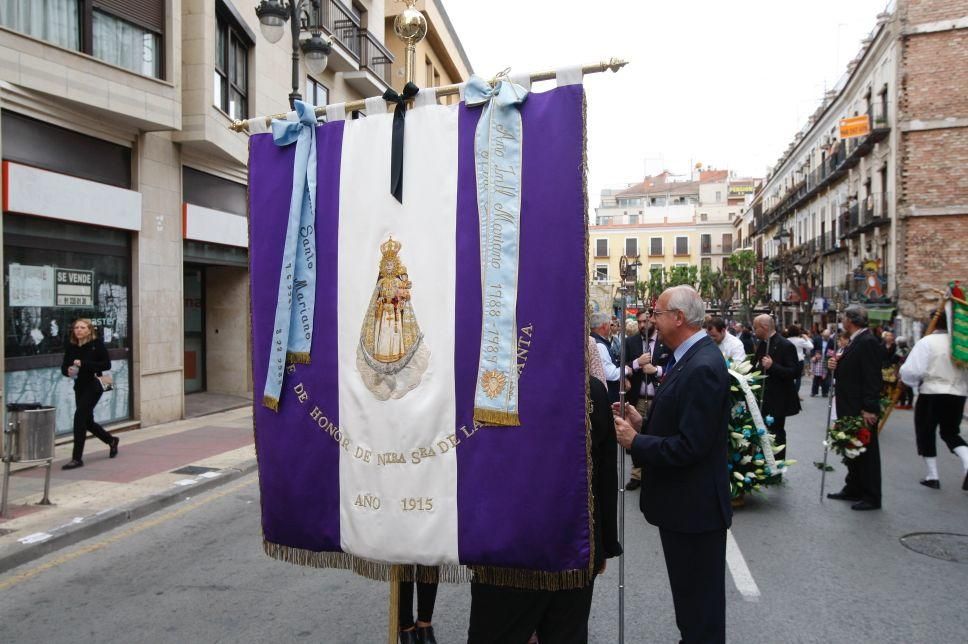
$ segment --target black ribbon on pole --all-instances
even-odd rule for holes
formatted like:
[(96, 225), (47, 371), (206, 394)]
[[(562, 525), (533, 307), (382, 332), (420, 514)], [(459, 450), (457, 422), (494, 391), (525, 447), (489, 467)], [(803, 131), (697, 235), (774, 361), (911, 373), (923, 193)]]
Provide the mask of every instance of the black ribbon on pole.
[(396, 103), (392, 127), (392, 145), (390, 183), (390, 192), (402, 205), (403, 163), (404, 136), (405, 124), (406, 101), (417, 95), (419, 88), (412, 82), (407, 82), (401, 94), (397, 94), (391, 87), (384, 92), (383, 97), (386, 101)]

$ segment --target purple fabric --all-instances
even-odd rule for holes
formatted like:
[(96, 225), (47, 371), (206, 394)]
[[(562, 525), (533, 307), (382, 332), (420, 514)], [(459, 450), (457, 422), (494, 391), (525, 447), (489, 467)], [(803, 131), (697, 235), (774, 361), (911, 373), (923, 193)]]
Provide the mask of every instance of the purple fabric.
[[(338, 426), (337, 352), (335, 326), (337, 315), (337, 242), (341, 148), (344, 122), (336, 121), (317, 128), (317, 200), (316, 227), (318, 278), (310, 365), (296, 365), (294, 373), (286, 373), (278, 413), (264, 407), (258, 399), (254, 405), (255, 438), (259, 467), (264, 538), (273, 543), (315, 551), (339, 551), (339, 447), (332, 437), (318, 426), (309, 415), (316, 405), (329, 420)], [(252, 294), (252, 340), (254, 392), (263, 392), (273, 326), (273, 317), (291, 189), (295, 145), (276, 147), (269, 133), (251, 136), (249, 172), (250, 275)], [(301, 382), (310, 398), (301, 404), (293, 388)]]
[[(586, 278), (586, 216), (583, 192), (582, 163), (583, 150), (582, 85), (530, 94), (522, 108), (523, 146), (521, 244), (517, 314), (518, 327), (534, 326), (527, 362), (519, 380), (521, 427), (485, 427), (457, 447), (460, 562), (556, 571), (588, 567), (590, 558), (586, 443), (585, 300)], [(481, 304), (478, 218), (473, 149), (474, 133), (482, 109), (460, 105), (457, 246), (456, 365), (477, 365), (480, 345)], [(466, 368), (456, 370), (457, 424), (471, 427), (476, 369)]]

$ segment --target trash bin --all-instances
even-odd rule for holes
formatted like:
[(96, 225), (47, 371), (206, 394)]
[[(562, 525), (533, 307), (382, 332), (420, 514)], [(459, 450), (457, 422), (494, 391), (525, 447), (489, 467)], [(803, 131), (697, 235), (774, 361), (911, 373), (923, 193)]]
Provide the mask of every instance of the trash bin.
[(36, 403), (12, 403), (7, 405), (10, 441), (4, 441), (9, 447), (9, 453), (4, 453), (4, 458), (14, 462), (21, 461), (33, 461), (51, 459), (54, 455), (54, 441), (56, 418), (56, 409)]

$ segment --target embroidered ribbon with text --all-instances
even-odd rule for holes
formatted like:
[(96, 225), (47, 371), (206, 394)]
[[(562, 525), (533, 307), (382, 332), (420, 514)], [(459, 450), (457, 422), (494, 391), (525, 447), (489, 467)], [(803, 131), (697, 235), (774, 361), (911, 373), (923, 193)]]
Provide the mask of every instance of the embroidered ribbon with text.
[(286, 362), (309, 364), (312, 339), (316, 281), (316, 250), (315, 229), (317, 166), (315, 129), (316, 119), (314, 106), (297, 100), (295, 106), (297, 121), (275, 119), (272, 123), (273, 140), (277, 146), (287, 146), (296, 143), (292, 188), (269, 359), (263, 402), (265, 406), (277, 411), (280, 397)]
[(474, 420), (484, 425), (519, 426), (516, 310), (520, 228), (522, 149), (522, 119), (519, 106), (528, 97), (527, 89), (499, 78), (492, 87), (480, 77), (472, 76), (467, 83), (464, 94), (466, 106), (485, 105), (475, 135), (475, 159), (480, 231), (483, 316), (478, 378), (475, 391)]

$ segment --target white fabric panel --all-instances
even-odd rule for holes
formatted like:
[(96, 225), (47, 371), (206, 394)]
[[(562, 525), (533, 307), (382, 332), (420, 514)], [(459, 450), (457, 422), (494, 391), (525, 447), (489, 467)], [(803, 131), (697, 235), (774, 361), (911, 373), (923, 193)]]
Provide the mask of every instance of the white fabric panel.
[(387, 112), (387, 103), (381, 96), (366, 98), (365, 101), (365, 111), (368, 117), (384, 114)]
[(138, 192), (58, 173), (4, 161), (3, 168), (6, 190), (4, 197), (4, 210), (18, 213), (121, 229), (140, 231), (142, 222), (142, 195)]
[(437, 101), (436, 96), (436, 88), (431, 87), (429, 88), (421, 88), (414, 100), (414, 107), (421, 107), (429, 105), (435, 105)]
[[(438, 564), (458, 562), (457, 515), (457, 464), (454, 449), (412, 464), (413, 450), (433, 446), (456, 431), (453, 380), (456, 251), (455, 247), (458, 119), (456, 106), (428, 106), (407, 113), (405, 140), (421, 144), (404, 146), (403, 205), (392, 197), (389, 184), (392, 113), (347, 122), (344, 131), (341, 165), (338, 272), (339, 419), (341, 428), (357, 447), (373, 450), (370, 464), (345, 452), (340, 455), (340, 525), (342, 549), (355, 555), (386, 561)], [(411, 304), (429, 353), (429, 364), (417, 388), (398, 399), (379, 400), (365, 385), (357, 366), (357, 346), (379, 270), (382, 244), (391, 236), (402, 245), (399, 256), (412, 282)], [(400, 502), (407, 498), (432, 498), (431, 511), (404, 511)], [(408, 463), (377, 465), (378, 453), (403, 453)], [(380, 498), (380, 510), (355, 505), (358, 496), (369, 494)]]
[(458, 84), (458, 90), (460, 102), (463, 102), (465, 97), (464, 96), (465, 89), (466, 85), (466, 83), (462, 83)]
[(265, 133), (271, 131), (271, 126), (267, 124), (265, 118), (260, 117), (260, 118), (251, 119), (249, 122), (249, 132), (251, 135)]
[(581, 65), (573, 65), (560, 68), (556, 70), (556, 80), (558, 88), (568, 85), (583, 84), (583, 74)]
[(327, 122), (346, 120), (345, 103), (337, 103), (337, 104), (326, 105), (326, 118)]
[(234, 213), (216, 210), (192, 204), (186, 203), (184, 207), (184, 229), (183, 234), (185, 239), (222, 244), (231, 246), (248, 248), (248, 223), (246, 217), (241, 216)]
[(293, 110), (286, 113), (285, 120), (292, 122), (298, 122), (299, 118), (297, 112)]
[(531, 90), (531, 80), (530, 73), (515, 73), (509, 74), (509, 80), (513, 83), (518, 85), (530, 92)]

